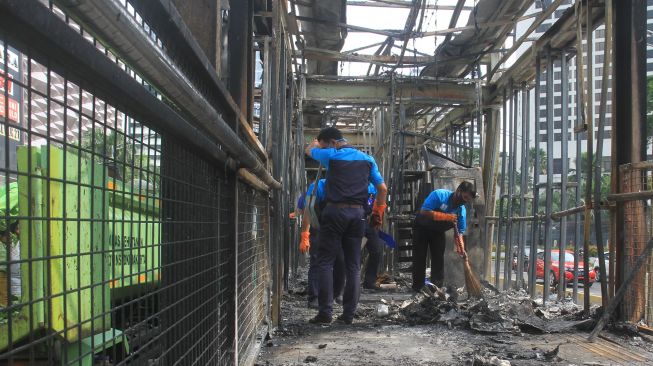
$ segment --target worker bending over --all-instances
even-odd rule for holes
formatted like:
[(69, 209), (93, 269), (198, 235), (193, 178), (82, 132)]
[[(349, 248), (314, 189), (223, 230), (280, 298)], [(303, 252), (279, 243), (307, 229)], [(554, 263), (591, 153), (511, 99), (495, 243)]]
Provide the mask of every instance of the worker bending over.
[(361, 243), (365, 230), (365, 213), (363, 208), (368, 198), (368, 183), (372, 182), (378, 191), (370, 219), (374, 226), (380, 227), (386, 206), (387, 188), (373, 158), (348, 145), (338, 129), (330, 127), (321, 130), (317, 138), (305, 150), (306, 154), (321, 163), (327, 170), (326, 176), (325, 193), (326, 206), (322, 212), (318, 237), (318, 274), (320, 282), (319, 291), (319, 313), (309, 321), (313, 323), (330, 323), (332, 319), (333, 293), (333, 267), (338, 251), (343, 250), (346, 269), (346, 282), (343, 298), (343, 313), (340, 319), (347, 324), (351, 324), (357, 305), (360, 288), (360, 259)]
[(457, 230), (454, 236), (455, 248), (459, 255), (466, 255), (463, 235), (466, 230), (466, 210), (464, 204), (472, 201), (477, 194), (471, 182), (463, 181), (454, 192), (444, 189), (438, 189), (431, 192), (424, 202), (413, 224), (413, 290), (420, 291), (425, 283), (426, 254), (429, 249), (431, 257), (431, 282), (440, 288), (443, 284), (444, 272), (445, 232), (457, 225)]

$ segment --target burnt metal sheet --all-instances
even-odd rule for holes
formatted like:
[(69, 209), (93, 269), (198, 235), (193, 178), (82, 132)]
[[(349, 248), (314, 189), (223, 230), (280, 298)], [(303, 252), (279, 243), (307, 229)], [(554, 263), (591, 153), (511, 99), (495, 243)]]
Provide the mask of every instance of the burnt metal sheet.
[[(505, 24), (491, 27), (475, 28), (463, 31), (449, 40), (441, 44), (436, 51), (436, 56), (440, 59), (456, 58), (460, 62), (441, 65), (435, 64), (427, 67), (423, 70), (422, 75), (435, 76), (450, 76), (455, 77), (465, 74), (484, 53), (494, 48), (504, 40), (507, 33), (514, 27), (513, 23), (509, 22)], [(522, 15), (533, 2), (529, 0), (480, 0), (470, 14), (467, 25), (483, 24), (500, 21), (508, 21)]]
[[(302, 26), (306, 46), (334, 51), (341, 51), (348, 31), (336, 25), (330, 24), (323, 24), (304, 21)], [(312, 2), (312, 6), (305, 6), (298, 2), (299, 15), (319, 20), (330, 21), (337, 21), (346, 23), (346, 0), (322, 0)], [(333, 75), (337, 75), (337, 61), (308, 61), (308, 74)]]
[(471, 167), (464, 164), (456, 161), (450, 158), (445, 155), (438, 152), (425, 146), (422, 151), (423, 156), (426, 164), (426, 170), (439, 169), (466, 169)]
[[(306, 94), (303, 99), (304, 103), (308, 105), (317, 104), (343, 104), (390, 103), (392, 86), (389, 79), (383, 80), (328, 80), (306, 79)], [(403, 101), (411, 103), (427, 103), (431, 105), (441, 103), (446, 105), (457, 104), (473, 104), (476, 99), (476, 86), (469, 84), (462, 84), (431, 82), (422, 81), (418, 83), (412, 82), (397, 82), (395, 86), (395, 98), (396, 102)]]

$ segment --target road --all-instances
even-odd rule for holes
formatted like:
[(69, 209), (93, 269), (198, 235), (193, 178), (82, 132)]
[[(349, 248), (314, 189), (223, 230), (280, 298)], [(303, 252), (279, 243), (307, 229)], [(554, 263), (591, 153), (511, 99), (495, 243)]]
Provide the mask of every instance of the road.
[[(599, 282), (594, 282), (590, 288), (591, 304), (601, 304), (601, 287)], [(502, 283), (504, 270), (504, 263), (500, 261), (500, 269), (499, 273), (500, 283)], [(579, 283), (578, 289), (579, 297), (579, 301), (584, 293), (584, 289), (582, 283)], [(517, 277), (515, 271), (511, 271), (511, 281), (515, 281)], [(570, 297), (573, 290), (571, 284), (566, 289)], [(492, 275), (494, 275), (495, 263), (493, 259), (492, 264)], [(527, 281), (528, 277), (528, 273), (524, 272), (523, 280)], [(544, 280), (538, 279), (536, 284), (542, 285)], [(538, 286), (538, 292), (541, 292), (541, 286)], [(494, 280), (491, 280), (490, 283), (494, 284)]]

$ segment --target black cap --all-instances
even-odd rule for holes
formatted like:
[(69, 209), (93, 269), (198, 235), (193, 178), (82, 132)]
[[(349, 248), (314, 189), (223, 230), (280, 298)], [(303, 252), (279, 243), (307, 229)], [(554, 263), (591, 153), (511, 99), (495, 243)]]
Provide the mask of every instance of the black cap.
[(461, 192), (465, 192), (471, 194), (473, 198), (474, 197), (477, 197), (477, 194), (473, 184), (468, 181), (464, 181), (458, 186), (457, 190)]
[(337, 128), (333, 127), (326, 127), (328, 128), (323, 128), (319, 133), (317, 137), (318, 142), (319, 141), (328, 141), (332, 139), (338, 141), (346, 141), (343, 137), (342, 133)]

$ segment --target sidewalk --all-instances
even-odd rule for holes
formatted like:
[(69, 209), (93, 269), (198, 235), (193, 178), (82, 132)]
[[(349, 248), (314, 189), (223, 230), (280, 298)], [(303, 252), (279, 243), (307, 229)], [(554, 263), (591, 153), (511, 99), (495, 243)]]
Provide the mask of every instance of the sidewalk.
[[(590, 294), (590, 305), (602, 305), (602, 297), (599, 295)], [(579, 286), (578, 291), (578, 297), (577, 304), (584, 304), (584, 288)], [(543, 297), (543, 284), (536, 284), (536, 290), (535, 292), (537, 297)], [(568, 287), (565, 291), (565, 298), (571, 298), (573, 294), (573, 289)], [(502, 275), (499, 279), (499, 289), (503, 289), (503, 278)], [(491, 278), (487, 281), (494, 286), (494, 277), (489, 277)], [(556, 296), (558, 293), (553, 290), (549, 294)], [(514, 285), (514, 278), (512, 282)], [(597, 286), (598, 284), (593, 285)]]

